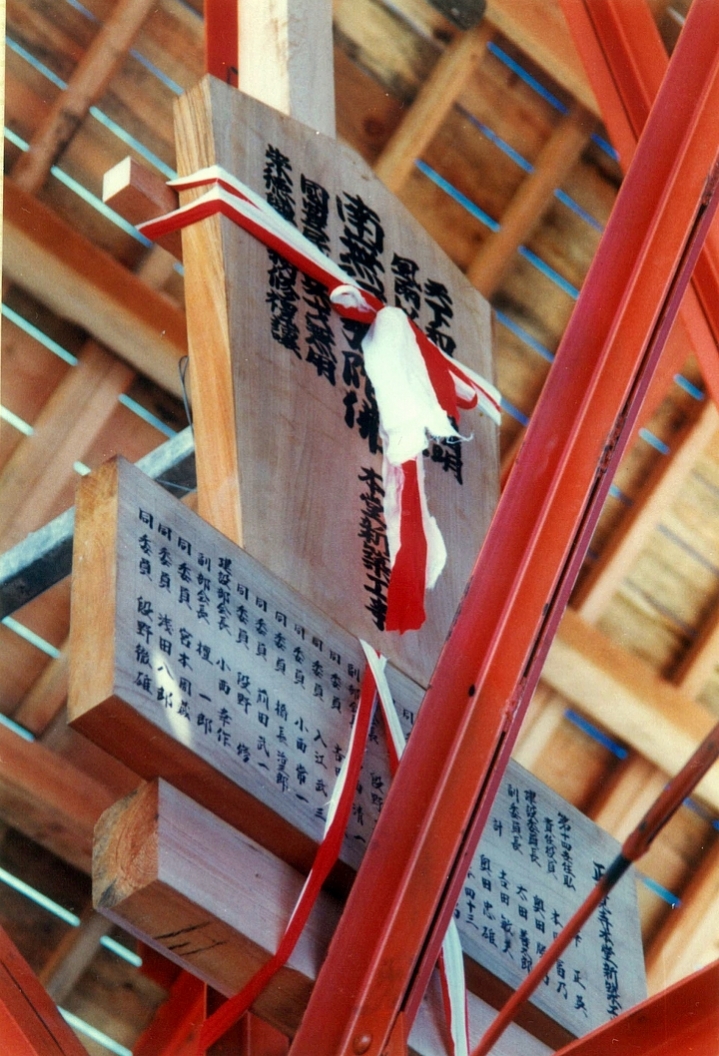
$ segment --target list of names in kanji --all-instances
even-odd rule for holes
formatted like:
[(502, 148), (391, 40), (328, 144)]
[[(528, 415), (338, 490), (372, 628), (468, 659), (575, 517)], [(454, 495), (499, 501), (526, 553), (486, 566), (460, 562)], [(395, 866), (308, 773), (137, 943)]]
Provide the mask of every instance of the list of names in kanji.
[[(123, 630), (118, 637), (132, 653), (118, 660), (123, 681), (118, 694), (153, 724), (315, 840), (321, 840), (329, 800), (347, 748), (365, 662), (359, 643), (242, 551), (132, 467), (125, 467), (121, 485), (128, 490), (119, 505), (116, 619)], [(513, 761), (508, 768), (455, 912), (465, 952), (515, 987), (564, 925), (618, 849), (615, 841)], [(535, 1002), (574, 1033), (583, 1033), (644, 997), (643, 964), (633, 877), (627, 876), (549, 973)], [(390, 777), (382, 723), (374, 720), (341, 857), (357, 868), (388, 792)], [(421, 689), (390, 666), (387, 673), (405, 736), (410, 734), (421, 699)]]
[[(550, 790), (517, 766), (507, 771), (454, 915), (462, 925), (464, 949), (515, 988), (526, 976), (581, 903), (620, 847), (613, 839)], [(577, 1035), (582, 1034), (646, 997), (634, 878), (628, 874), (553, 966), (532, 1000)]]

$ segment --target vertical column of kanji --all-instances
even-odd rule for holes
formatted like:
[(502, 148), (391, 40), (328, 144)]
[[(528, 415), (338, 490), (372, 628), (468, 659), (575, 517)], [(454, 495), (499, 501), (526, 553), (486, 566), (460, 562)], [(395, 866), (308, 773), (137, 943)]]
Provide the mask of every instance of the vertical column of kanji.
[[(235, 401), (233, 397), (232, 340), (226, 280), (227, 260), (222, 251), (221, 217), (213, 217), (182, 232), (190, 355), (190, 381), (196, 437), (199, 513), (237, 543), (243, 541)], [(326, 134), (334, 137), (335, 123), (331, 14), (331, 0), (234, 0), (238, 13), (237, 84), (241, 91)], [(186, 125), (177, 143), (178, 166), (183, 174), (215, 163), (217, 157), (210, 113), (212, 107), (209, 90), (182, 103), (195, 108), (203, 98), (205, 112), (196, 114), (195, 134), (188, 137)], [(207, 53), (210, 73), (218, 73), (216, 56), (230, 74), (222, 79), (235, 83), (231, 54), (235, 50), (224, 41), (215, 46), (208, 40)], [(221, 37), (234, 32), (234, 26), (223, 16), (222, 7), (228, 0), (209, 0), (209, 15), (216, 5), (217, 17), (208, 17), (208, 32)], [(265, 274), (252, 275), (245, 261), (233, 261), (249, 283), (258, 283), (257, 297), (264, 296)], [(188, 199), (198, 192), (187, 192)]]

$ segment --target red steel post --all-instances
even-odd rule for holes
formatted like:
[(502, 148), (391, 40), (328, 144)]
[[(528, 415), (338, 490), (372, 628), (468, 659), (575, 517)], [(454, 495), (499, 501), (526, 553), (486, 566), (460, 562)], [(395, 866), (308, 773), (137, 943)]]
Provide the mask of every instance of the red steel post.
[(236, 87), (238, 83), (239, 51), (239, 0), (205, 0), (204, 12), (205, 22), (205, 66), (206, 72)]
[(719, 139), (719, 7), (713, 0), (695, 0), (663, 85), (564, 338), (424, 700), (415, 727), (291, 1050), (292, 1056), (381, 1056), (401, 1008), (410, 1026), (534, 686), (566, 602), (618, 458), (671, 321), (666, 306), (676, 307), (676, 273), (687, 279), (687, 246), (698, 241), (708, 179), (714, 170)]

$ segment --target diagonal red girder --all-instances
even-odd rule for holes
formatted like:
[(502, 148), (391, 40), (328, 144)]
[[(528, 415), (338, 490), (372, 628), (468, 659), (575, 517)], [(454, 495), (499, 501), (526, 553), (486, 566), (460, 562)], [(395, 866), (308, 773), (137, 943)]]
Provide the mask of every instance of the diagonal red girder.
[(553, 366), (426, 695), (406, 751), (291, 1050), (292, 1056), (381, 1056), (400, 1010), (411, 1024), (531, 694), (585, 552), (615, 468), (649, 382), (716, 203), (713, 193), (719, 129), (719, 5), (712, 0), (695, 1)]
[[(668, 66), (668, 57), (646, 0), (561, 0), (563, 11), (592, 88), (599, 104), (609, 136), (620, 156), (620, 162), (626, 171), (636, 149), (636, 145)], [(660, 366), (661, 380), (667, 382), (682, 366), (690, 350), (696, 354), (711, 398), (719, 405), (719, 232), (716, 222), (708, 236), (680, 313), (680, 320)], [(661, 389), (659, 377), (647, 399), (648, 409), (653, 410), (668, 388), (668, 383)]]

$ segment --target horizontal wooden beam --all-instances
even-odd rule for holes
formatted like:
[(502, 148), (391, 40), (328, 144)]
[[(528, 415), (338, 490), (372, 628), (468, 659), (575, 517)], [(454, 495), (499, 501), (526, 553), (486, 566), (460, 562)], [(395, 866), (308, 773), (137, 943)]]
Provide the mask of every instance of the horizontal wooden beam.
[[(577, 706), (581, 711), (652, 762), (668, 775), (673, 777), (716, 722), (710, 712), (653, 672), (649, 667), (587, 623), (573, 610), (567, 609), (541, 675), (543, 680)], [(695, 795), (715, 811), (719, 811), (719, 767), (715, 766), (698, 785)]]
[(574, 96), (580, 103), (597, 116), (601, 116), (600, 110), (562, 12), (558, 4), (548, 4), (543, 0), (522, 0), (521, 4), (515, 0), (489, 0), (486, 16), (489, 20), (548, 73), (563, 88)]
[(167, 299), (149, 287), (107, 253), (100, 249), (34, 197), (6, 179), (4, 189), (4, 228), (3, 259), (5, 276), (25, 289), (59, 315), (81, 326), (100, 342), (123, 358), (140, 372), (177, 396), (182, 394), (177, 362), (187, 351), (185, 315)]
[(94, 826), (100, 816), (112, 803), (112, 792), (37, 741), (31, 743), (0, 725), (0, 817), (10, 825), (83, 871), (90, 872)]
[[(71, 569), (75, 508), (71, 508), (0, 556), (0, 619), (9, 615), (68, 575)], [(144, 472), (170, 490), (193, 490), (196, 486), (193, 429), (189, 427), (141, 459), (137, 464)]]
[[(277, 946), (304, 880), (301, 874), (161, 780), (144, 785), (136, 794), (111, 807), (98, 824), (93, 870), (93, 899), (98, 910), (228, 997), (238, 991)], [(339, 902), (323, 891), (286, 968), (282, 969), (255, 1003), (254, 1011), (286, 1035), (295, 1032), (340, 912)], [(434, 992), (418, 1017), (410, 1039), (411, 1050), (424, 1056), (444, 1051), (439, 994)], [(496, 1051), (500, 1056), (520, 1052), (532, 1056), (551, 1051), (542, 1043), (515, 1024)], [(495, 1014), (489, 1006), (470, 994), (470, 1023), (474, 1039)]]

